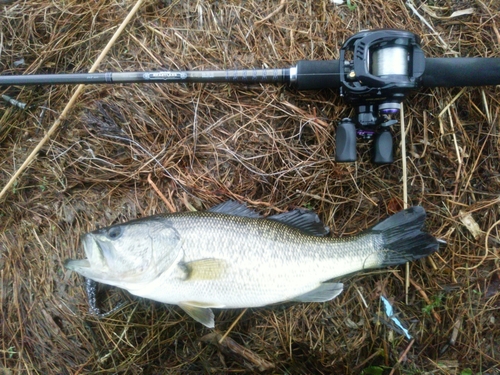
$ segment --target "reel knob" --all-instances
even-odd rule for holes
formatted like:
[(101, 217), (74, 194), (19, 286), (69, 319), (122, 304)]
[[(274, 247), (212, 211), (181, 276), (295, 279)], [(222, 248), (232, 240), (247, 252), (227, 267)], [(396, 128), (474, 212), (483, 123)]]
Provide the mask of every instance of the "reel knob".
[(357, 158), (356, 155), (356, 128), (355, 124), (352, 120), (348, 118), (343, 118), (338, 126), (336, 134), (336, 153), (335, 160), (342, 163), (355, 162)]
[(392, 135), (390, 131), (387, 130), (382, 132), (375, 136), (373, 147), (374, 154), (373, 155), (373, 162), (377, 164), (389, 164), (394, 162), (393, 153), (393, 139)]

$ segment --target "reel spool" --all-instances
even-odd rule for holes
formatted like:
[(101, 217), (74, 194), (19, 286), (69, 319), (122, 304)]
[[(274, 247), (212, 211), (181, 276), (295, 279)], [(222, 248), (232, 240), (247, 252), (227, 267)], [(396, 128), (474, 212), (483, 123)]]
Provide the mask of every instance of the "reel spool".
[(419, 45), (419, 38), (415, 34), (401, 30), (377, 30), (357, 33), (345, 42), (340, 53), (341, 68), (340, 73), (340, 93), (348, 103), (355, 107), (356, 117), (343, 119), (339, 125), (336, 138), (337, 147), (336, 162), (356, 162), (356, 138), (374, 139), (373, 161), (378, 164), (393, 163), (392, 138), (388, 128), (398, 122), (392, 117), (398, 113), (405, 95), (420, 86), (420, 82), (425, 69), (425, 57)]

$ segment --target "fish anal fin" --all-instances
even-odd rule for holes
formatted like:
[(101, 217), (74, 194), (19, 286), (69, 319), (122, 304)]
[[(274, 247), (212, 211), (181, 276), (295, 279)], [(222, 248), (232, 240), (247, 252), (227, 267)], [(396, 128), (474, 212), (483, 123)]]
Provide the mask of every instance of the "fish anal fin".
[(184, 272), (184, 277), (186, 281), (201, 280), (216, 280), (221, 278), (225, 271), (227, 267), (227, 262), (221, 259), (211, 258), (206, 258), (188, 262), (184, 262), (180, 264), (180, 266)]
[(195, 320), (209, 328), (214, 328), (215, 325), (214, 320), (214, 315), (212, 310), (208, 307), (202, 307), (199, 303), (193, 302), (182, 302), (177, 305), (186, 312), (190, 316)]
[(293, 298), (292, 301), (303, 302), (323, 302), (328, 301), (333, 299), (341, 293), (343, 289), (343, 283), (333, 283), (327, 282), (321, 284), (316, 288), (308, 292)]

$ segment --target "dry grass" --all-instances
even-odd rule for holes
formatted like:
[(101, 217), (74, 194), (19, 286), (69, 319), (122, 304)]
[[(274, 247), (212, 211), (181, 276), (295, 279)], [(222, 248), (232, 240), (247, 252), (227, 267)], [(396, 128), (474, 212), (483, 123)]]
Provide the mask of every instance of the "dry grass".
[[(295, 304), (247, 311), (228, 335), (231, 341), (218, 345), (211, 332), (176, 308), (134, 298), (118, 290), (104, 290), (102, 299), (106, 308), (123, 299), (129, 303), (117, 313), (100, 321), (89, 314), (82, 279), (62, 268), (64, 259), (80, 257), (79, 235), (100, 226), (192, 205), (200, 210), (232, 197), (268, 213), (305, 205), (316, 210), (337, 236), (352, 235), (402, 207), (403, 195), (400, 150), (393, 165), (376, 167), (368, 161), (369, 146), (360, 145), (361, 158), (356, 165), (337, 165), (333, 160), (335, 124), (351, 112), (338, 96), (329, 92), (297, 92), (282, 86), (192, 85), (88, 85), (58, 130), (6, 195), (0, 208), (0, 373), (64, 374), (69, 373), (238, 373), (267, 368), (276, 373), (360, 373), (364, 370), (384, 369), (384, 373), (467, 374), (466, 369), (487, 374), (500, 374), (500, 270), (498, 234), (500, 177), (498, 132), (500, 108), (499, 87), (424, 90), (406, 99), (408, 196), (411, 203), (424, 205), (429, 212), (428, 229), (449, 244), (430, 260), (410, 264), (409, 303), (405, 302), (404, 268), (362, 274), (346, 279), (346, 290), (338, 299), (326, 304)], [(146, 0), (102, 63), (99, 70), (202, 69), (288, 67), (299, 59), (335, 59), (344, 40), (362, 28), (403, 28), (421, 35), (426, 56), (473, 56), (500, 57), (499, 9), (498, 0), (413, 1), (420, 15), (434, 28), (432, 32), (402, 0), (353, 0), (354, 10), (325, 1), (191, 1)], [(131, 1), (0, 1), (0, 69), (3, 73), (86, 72), (133, 5)], [(52, 125), (76, 88), (72, 86), (4, 87), (1, 92), (35, 107), (25, 111), (0, 102), (0, 179), (5, 183)], [(388, 296), (416, 339), (411, 343), (385, 323), (379, 297), (382, 292)], [(224, 335), (241, 311), (219, 311), (216, 316), (220, 333)], [(425, 4), (440, 17), (471, 7), (473, 15), (439, 19), (424, 9)], [(469, 213), (481, 230), (475, 238), (464, 223)], [(395, 126), (396, 139), (400, 140), (399, 126)]]

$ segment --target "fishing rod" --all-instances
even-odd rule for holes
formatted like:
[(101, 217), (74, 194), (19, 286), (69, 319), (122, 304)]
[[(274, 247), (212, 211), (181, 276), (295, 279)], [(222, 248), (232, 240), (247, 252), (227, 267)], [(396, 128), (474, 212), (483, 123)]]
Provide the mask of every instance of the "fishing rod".
[(142, 83), (284, 83), (301, 90), (335, 89), (355, 110), (355, 116), (341, 120), (336, 131), (336, 151), (335, 160), (339, 162), (356, 162), (356, 138), (373, 139), (373, 162), (380, 164), (393, 163), (393, 139), (389, 128), (398, 122), (396, 116), (406, 95), (415, 89), (429, 87), (454, 87), (500, 85), (500, 58), (426, 58), (420, 46), (420, 40), (417, 35), (407, 31), (394, 29), (384, 29), (359, 32), (348, 39), (341, 48), (339, 60), (300, 60), (294, 67), (286, 68), (226, 70), (118, 72), (28, 75), (0, 75), (0, 86), (22, 85), (96, 84)]

